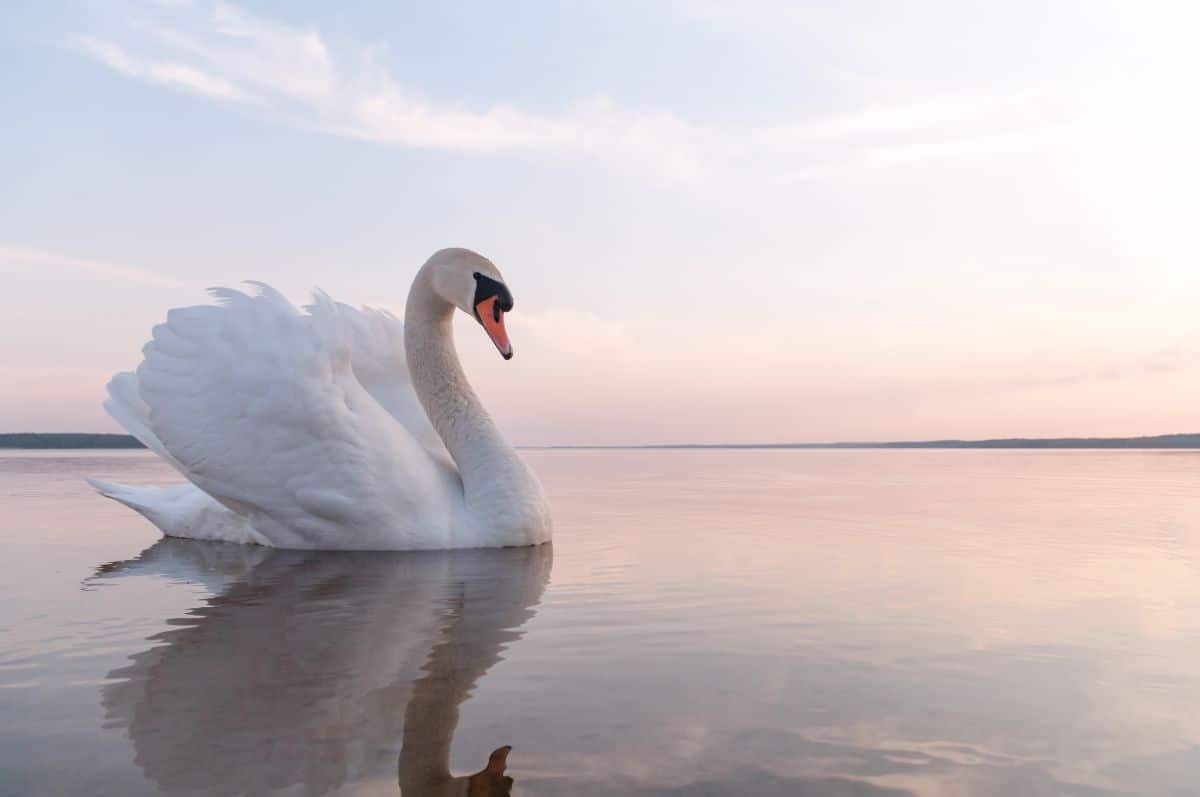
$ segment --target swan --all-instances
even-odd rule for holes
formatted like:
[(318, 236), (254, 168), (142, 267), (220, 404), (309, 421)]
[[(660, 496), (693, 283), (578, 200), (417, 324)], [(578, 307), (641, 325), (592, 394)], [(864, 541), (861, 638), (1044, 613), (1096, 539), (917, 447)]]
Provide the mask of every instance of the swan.
[(300, 310), (263, 282), (251, 294), (227, 288), (211, 289), (219, 304), (172, 309), (154, 330), (137, 371), (117, 373), (110, 381), (104, 407), (117, 422), (186, 478), (188, 483), (166, 487), (131, 486), (89, 479), (99, 492), (140, 512), (167, 536), (244, 543), (288, 549), (399, 550), (526, 546), (549, 541), (552, 530), (549, 507), (538, 478), (505, 440), (465, 377), (453, 343), (452, 320), (456, 308), (475, 318), (507, 361), (514, 353), (503, 321), (514, 300), (497, 266), (477, 252), (456, 248), (437, 251), (417, 272), (409, 292), (403, 322), (383, 311), (351, 308), (316, 290), (312, 304)]

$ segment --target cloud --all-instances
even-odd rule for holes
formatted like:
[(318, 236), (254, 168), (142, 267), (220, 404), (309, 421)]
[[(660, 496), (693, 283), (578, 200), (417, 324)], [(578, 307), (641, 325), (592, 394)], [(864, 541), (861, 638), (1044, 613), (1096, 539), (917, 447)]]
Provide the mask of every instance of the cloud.
[(100, 61), (112, 69), (124, 75), (218, 99), (242, 101), (246, 99), (244, 94), (230, 82), (188, 65), (172, 61), (155, 61), (132, 56), (117, 44), (82, 35), (73, 42), (76, 48)]
[[(866, 165), (875, 170), (940, 159), (944, 142), (951, 155), (974, 151), (979, 136), (1003, 133), (1031, 115), (1012, 112), (1031, 102), (1029, 97), (941, 96), (869, 104), (847, 113), (747, 127), (712, 126), (688, 120), (666, 110), (624, 107), (604, 96), (578, 98), (555, 112), (535, 112), (500, 101), (480, 109), (431, 99), (395, 77), (383, 64), (379, 47), (345, 47), (335, 54), (319, 31), (259, 17), (233, 5), (221, 3), (171, 5), (121, 28), (119, 42), (84, 35), (74, 39), (75, 48), (122, 75), (222, 100), (260, 108), (266, 115), (298, 127), (388, 145), (483, 154), (554, 154), (595, 159), (661, 182), (688, 183), (711, 178), (750, 179), (775, 183), (836, 177), (842, 169), (857, 175)], [(885, 150), (900, 147), (898, 156)]]
[(88, 259), (83, 259), (49, 252), (29, 247), (0, 244), (0, 266), (27, 269), (55, 269), (86, 272), (98, 276), (119, 281), (161, 287), (191, 287), (187, 283), (138, 268)]

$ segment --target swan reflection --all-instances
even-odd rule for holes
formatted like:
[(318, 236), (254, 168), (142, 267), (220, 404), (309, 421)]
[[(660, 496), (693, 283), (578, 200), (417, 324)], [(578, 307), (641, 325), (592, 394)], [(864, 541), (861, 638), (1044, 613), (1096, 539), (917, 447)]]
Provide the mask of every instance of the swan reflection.
[(497, 748), (483, 769), (471, 776), (453, 777), (448, 764), (460, 706), (507, 646), (519, 638), (547, 583), (552, 561), (551, 547), (418, 553), (308, 553), (164, 539), (133, 560), (98, 567), (98, 580), (152, 574), (204, 583), (219, 593), (151, 639), (154, 646), (131, 657), (131, 664), (112, 672), (101, 697), (109, 725), (126, 729), (143, 773), (163, 791), (201, 791), (215, 795), (259, 794), (283, 790), (319, 795), (355, 784), (398, 782), (402, 795), (508, 795), (513, 781), (504, 775), (509, 747)]

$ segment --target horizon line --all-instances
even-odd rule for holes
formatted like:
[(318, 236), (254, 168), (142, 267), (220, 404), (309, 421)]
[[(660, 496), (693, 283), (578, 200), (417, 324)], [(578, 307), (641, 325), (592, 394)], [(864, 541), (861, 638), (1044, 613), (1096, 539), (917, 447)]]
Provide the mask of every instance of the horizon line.
[[(758, 450), (883, 449), (1007, 449), (1055, 448), (1059, 449), (1146, 448), (1200, 449), (1200, 433), (1173, 433), (1168, 434), (1121, 437), (1008, 437), (969, 440), (956, 438), (900, 441), (843, 441), (821, 442), (733, 443), (575, 444), (519, 445), (514, 447), (525, 450), (705, 450), (728, 449)], [(60, 445), (72, 438), (84, 448), (140, 448), (145, 447), (132, 435), (116, 433), (70, 432), (20, 432), (16, 433), (0, 433), (0, 448), (25, 449), (71, 448), (76, 446)], [(27, 445), (13, 444), (20, 442), (22, 437)]]

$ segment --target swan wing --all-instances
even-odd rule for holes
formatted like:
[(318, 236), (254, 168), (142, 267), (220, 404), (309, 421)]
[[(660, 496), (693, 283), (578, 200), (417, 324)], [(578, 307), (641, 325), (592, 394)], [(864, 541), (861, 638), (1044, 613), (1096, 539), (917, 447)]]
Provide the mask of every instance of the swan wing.
[(352, 360), (353, 332), (334, 303), (319, 293), (310, 312), (301, 312), (274, 290), (259, 283), (256, 296), (225, 288), (212, 289), (221, 304), (174, 309), (154, 331), (136, 375), (140, 397), (147, 409), (149, 431), (192, 483), (249, 521), (274, 547), (363, 549), (436, 548), (448, 545), (456, 498), (462, 502), (457, 476), (372, 397), (356, 377)]
[[(450, 454), (425, 413), (408, 372), (408, 361), (404, 355), (404, 323), (389, 312), (372, 307), (354, 308), (337, 301), (336, 305), (310, 305), (305, 309), (316, 316), (334, 307), (338, 317), (350, 334), (350, 364), (363, 389), (407, 429), (410, 434), (434, 456), (447, 463), (451, 462)], [(142, 399), (137, 374), (130, 371), (122, 371), (109, 380), (104, 408), (131, 435), (182, 474), (184, 470), (150, 428), (150, 409)]]
[(141, 398), (137, 375), (132, 372), (119, 372), (112, 377), (106, 386), (108, 395), (103, 404), (104, 409), (133, 436), (144, 445), (181, 473), (185, 472), (183, 467), (172, 456), (150, 428), (150, 409)]
[(451, 458), (441, 439), (430, 422), (412, 384), (405, 353), (403, 322), (387, 311), (368, 307), (357, 309), (341, 303), (333, 305), (313, 305), (307, 308), (310, 313), (319, 315), (332, 307), (351, 336), (351, 364), (355, 377), (365, 390), (419, 442), (434, 456), (448, 463)]

